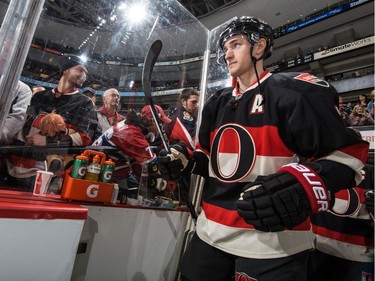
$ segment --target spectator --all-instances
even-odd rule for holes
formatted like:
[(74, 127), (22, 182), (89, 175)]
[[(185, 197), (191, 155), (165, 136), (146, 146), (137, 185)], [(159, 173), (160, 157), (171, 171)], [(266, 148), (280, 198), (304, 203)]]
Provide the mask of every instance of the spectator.
[[(341, 189), (353, 187), (361, 181), (361, 170), (367, 157), (369, 144), (348, 131), (337, 111), (334, 101), (336, 90), (326, 82), (308, 73), (271, 73), (264, 69), (264, 60), (271, 56), (273, 48), (273, 29), (263, 21), (252, 17), (240, 17), (229, 23), (219, 37), (217, 59), (226, 63), (230, 75), (235, 78), (234, 87), (222, 89), (210, 96), (203, 109), (197, 144), (192, 158), (179, 146), (171, 145), (170, 151), (161, 151), (158, 160), (161, 174), (166, 179), (177, 179), (183, 174), (195, 173), (205, 177), (202, 198), (202, 210), (197, 220), (196, 230), (181, 259), (179, 268), (184, 279), (192, 281), (205, 280), (252, 280), (305, 281), (308, 261), (312, 244), (309, 218), (310, 214), (328, 210), (333, 195)], [(303, 155), (308, 161), (296, 163)]]
[(347, 106), (350, 110), (349, 115), (351, 113), (352, 109), (352, 104), (353, 103), (349, 102), (348, 101)]
[(91, 88), (87, 88), (83, 91), (83, 95), (87, 96), (88, 97), (92, 100), (94, 107), (96, 106), (96, 98), (95, 91)]
[(103, 95), (103, 101), (104, 105), (98, 110), (98, 119), (100, 128), (102, 133), (106, 131), (112, 126), (116, 125), (120, 121), (124, 120), (124, 116), (120, 115), (117, 110), (118, 110), (120, 100), (120, 96), (118, 91), (114, 88), (109, 88), (111, 89), (106, 90)]
[[(149, 142), (151, 143), (152, 147), (155, 151), (159, 151), (157, 150), (162, 147), (163, 143), (159, 132), (157, 130), (152, 134), (155, 134), (151, 137), (153, 140)], [(163, 130), (166, 125), (171, 123), (171, 119), (166, 116), (164, 110), (158, 105), (154, 105), (156, 111), (159, 117), (161, 122), (163, 123)], [(147, 105), (142, 108), (140, 113), (142, 117), (142, 118), (146, 118), (149, 120), (153, 120), (153, 116), (149, 105)]]
[(338, 98), (338, 109), (341, 116), (346, 126), (350, 126), (350, 121), (349, 116), (351, 112), (351, 109), (346, 105), (345, 104), (342, 97), (340, 95)]
[[(0, 144), (10, 144), (13, 139), (22, 128), (27, 116), (26, 112), (31, 98), (31, 90), (29, 86), (19, 80), (17, 83), (16, 88), (11, 90), (11, 93), (1, 93), (1, 95), (6, 96), (12, 95), (11, 100), (12, 102), (8, 114), (3, 122), (3, 130), (0, 135)], [(11, 54), (11, 50), (14, 43), (14, 38), (10, 34), (4, 37), (2, 33), (0, 39), (0, 43), (1, 47), (0, 52), (0, 75), (3, 80), (4, 78), (3, 76), (6, 71), (5, 67), (7, 66), (8, 60)], [(1, 106), (4, 107), (3, 103)]]
[[(159, 117), (161, 122), (167, 124), (171, 123), (171, 119), (167, 117), (164, 111), (161, 106), (158, 105), (154, 105), (154, 106)], [(141, 109), (140, 116), (141, 114), (142, 118), (146, 118), (149, 120), (153, 120), (153, 117), (151, 111), (150, 105), (146, 105)]]
[[(116, 165), (115, 172), (112, 179), (119, 184), (120, 190), (120, 194), (128, 194), (129, 187), (136, 188), (140, 178), (140, 169), (132, 169), (135, 163), (142, 165), (152, 162), (156, 157), (150, 146), (150, 141), (153, 141), (149, 134), (156, 135), (157, 133), (157, 129), (154, 121), (150, 114), (144, 113), (148, 110), (144, 109), (141, 111), (145, 114), (137, 114), (134, 110), (130, 110), (126, 116), (126, 119), (119, 122), (111, 127), (96, 140), (94, 141), (93, 146), (110, 146), (119, 148), (114, 152), (108, 152), (109, 157), (115, 161)], [(161, 121), (166, 122), (170, 121), (165, 115), (161, 115)], [(134, 183), (134, 178), (128, 176), (131, 174), (135, 176), (136, 181)], [(129, 183), (129, 179), (132, 179), (131, 183)]]
[(38, 92), (47, 90), (42, 86), (40, 85), (34, 85), (32, 88), (32, 95), (33, 95)]
[(348, 105), (350, 104), (345, 104), (345, 103), (342, 96), (337, 97), (339, 98), (338, 103), (339, 101), (339, 108), (343, 108), (341, 109), (346, 112), (349, 116), (352, 110), (352, 108)]
[(12, 102), (12, 104), (9, 113), (6, 118), (3, 129), (1, 133), (0, 139), (0, 143), (9, 144), (13, 142), (13, 138), (17, 135), (22, 128), (26, 120), (27, 114), (27, 107), (29, 106), (32, 94), (30, 87), (24, 83), (20, 81), (18, 82), (15, 94), (16, 95)]
[(356, 104), (362, 105), (363, 108), (366, 109), (369, 101), (367, 97), (368, 96), (364, 94), (360, 94), (358, 97), (358, 103)]
[(374, 109), (375, 105), (374, 101), (375, 97), (375, 90), (372, 90), (370, 94), (370, 99), (368, 103), (366, 109), (367, 109), (367, 113), (368, 111), (373, 119), (374, 117)]
[(344, 111), (343, 107), (339, 107), (339, 111), (344, 123), (346, 126), (350, 126), (350, 120), (349, 116), (345, 110)]
[(373, 125), (374, 124), (374, 120), (371, 116), (364, 108), (362, 105), (357, 104), (353, 109), (351, 114), (349, 116), (350, 126)]
[[(71, 55), (62, 56), (60, 62), (61, 76), (58, 86), (52, 90), (48, 90), (35, 93), (31, 100), (29, 112), (29, 117), (17, 139), (17, 143), (39, 146), (53, 145), (58, 146), (87, 146), (92, 142), (91, 138), (97, 122), (96, 115), (93, 105), (90, 99), (79, 93), (78, 87), (82, 86), (87, 77), (88, 71), (87, 67), (79, 57)], [(23, 188), (31, 190), (34, 184), (36, 171), (42, 169), (46, 169), (45, 164), (45, 157), (39, 155), (32, 159), (28, 157), (23, 157), (16, 155), (9, 155), (7, 160), (8, 170), (10, 180), (14, 180), (17, 185), (22, 185)], [(64, 120), (68, 129), (65, 134), (58, 134), (55, 136), (47, 136), (40, 134), (38, 124), (45, 115), (52, 112), (60, 115)], [(69, 156), (64, 160), (62, 156), (61, 162), (56, 159), (57, 163), (52, 163), (56, 170), (63, 170), (63, 163), (69, 160)]]
[(179, 96), (177, 108), (174, 111), (170, 116), (171, 122), (165, 126), (165, 130), (171, 143), (176, 142), (183, 142), (189, 149), (193, 150), (194, 146), (194, 142), (196, 131), (196, 121), (198, 111), (199, 93), (193, 89), (189, 88), (182, 90)]
[(353, 78), (358, 78), (362, 76), (360, 72), (359, 71), (355, 71), (352, 75)]

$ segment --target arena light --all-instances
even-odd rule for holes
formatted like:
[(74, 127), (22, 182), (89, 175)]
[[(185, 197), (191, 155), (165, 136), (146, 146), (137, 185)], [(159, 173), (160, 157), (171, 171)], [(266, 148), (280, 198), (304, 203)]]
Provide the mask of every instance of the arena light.
[(123, 2), (119, 4), (118, 9), (122, 11), (125, 11), (127, 7), (127, 4)]
[(134, 3), (136, 4), (130, 5), (128, 10), (127, 13), (127, 17), (130, 22), (135, 24), (138, 23), (142, 22), (146, 18), (147, 14), (147, 10), (144, 4), (138, 3)]
[(85, 55), (81, 55), (79, 56), (82, 62), (85, 63), (88, 61), (88, 57)]

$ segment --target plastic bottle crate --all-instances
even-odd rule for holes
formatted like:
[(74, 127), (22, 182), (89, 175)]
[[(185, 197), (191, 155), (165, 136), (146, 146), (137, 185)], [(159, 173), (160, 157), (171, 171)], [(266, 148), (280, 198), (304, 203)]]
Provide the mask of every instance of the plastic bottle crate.
[[(81, 179), (72, 178), (71, 175), (72, 167), (70, 167), (65, 173), (63, 184), (61, 192), (61, 197), (72, 200), (110, 203), (112, 200), (112, 196), (114, 188), (114, 183), (106, 183), (97, 181), (93, 181)], [(99, 155), (101, 158), (101, 164), (103, 164), (106, 158), (105, 153), (89, 150), (87, 150), (82, 154), (87, 155)]]

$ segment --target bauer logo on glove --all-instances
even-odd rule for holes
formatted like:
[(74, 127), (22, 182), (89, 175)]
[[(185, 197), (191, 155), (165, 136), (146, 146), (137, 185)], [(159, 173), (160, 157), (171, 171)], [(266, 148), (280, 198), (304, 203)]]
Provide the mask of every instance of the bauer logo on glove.
[(312, 169), (309, 166), (300, 164), (291, 164), (281, 168), (278, 173), (272, 174), (268, 176), (260, 176), (252, 183), (245, 186), (244, 191), (237, 202), (238, 214), (248, 223), (254, 226), (257, 230), (274, 232), (292, 228), (297, 226), (304, 222), (310, 214), (328, 210), (329, 206), (329, 194), (320, 176)]

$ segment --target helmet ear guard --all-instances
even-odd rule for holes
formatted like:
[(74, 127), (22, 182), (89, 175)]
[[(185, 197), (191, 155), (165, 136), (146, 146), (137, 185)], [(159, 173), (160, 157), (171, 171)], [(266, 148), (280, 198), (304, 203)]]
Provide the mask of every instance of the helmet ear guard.
[(225, 42), (230, 38), (236, 35), (246, 35), (247, 39), (252, 46), (256, 43), (259, 42), (260, 38), (264, 38), (267, 43), (264, 53), (260, 59), (266, 59), (271, 56), (273, 49), (274, 40), (273, 35), (273, 29), (265, 22), (261, 20), (254, 17), (248, 16), (244, 16), (240, 18), (237, 18), (227, 25), (223, 32), (220, 34), (216, 49), (217, 61), (220, 64), (226, 64), (224, 59), (225, 55), (223, 49)]

